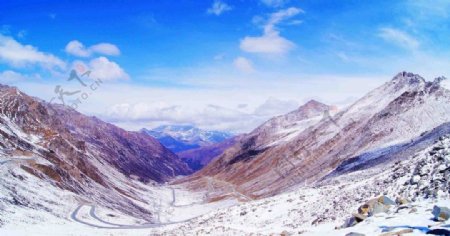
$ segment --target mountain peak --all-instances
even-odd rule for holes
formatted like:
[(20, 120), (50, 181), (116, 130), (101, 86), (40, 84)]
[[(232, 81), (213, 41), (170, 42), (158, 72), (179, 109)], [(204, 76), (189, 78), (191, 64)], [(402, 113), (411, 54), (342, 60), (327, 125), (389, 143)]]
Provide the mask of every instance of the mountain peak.
[(436, 78), (435, 78), (433, 82), (433, 84), (439, 84), (443, 81), (448, 79), (447, 78), (443, 76), (441, 76)]
[(312, 106), (325, 105), (322, 103), (317, 101), (317, 100), (312, 99), (310, 100), (306, 103), (303, 105), (308, 106)]
[(392, 79), (392, 82), (397, 83), (404, 84), (408, 84), (410, 85), (415, 84), (424, 83), (426, 82), (424, 78), (417, 74), (416, 74), (409, 72), (404, 71), (399, 73)]
[(318, 112), (322, 113), (325, 111), (330, 110), (330, 106), (312, 99), (313, 100), (310, 100), (306, 103), (298, 108), (295, 112), (308, 113), (314, 113)]

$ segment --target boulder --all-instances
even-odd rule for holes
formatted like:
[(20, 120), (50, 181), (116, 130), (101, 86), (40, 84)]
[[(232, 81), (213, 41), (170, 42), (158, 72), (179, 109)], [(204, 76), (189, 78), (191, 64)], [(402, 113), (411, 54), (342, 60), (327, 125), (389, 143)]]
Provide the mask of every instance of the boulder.
[(353, 217), (357, 223), (361, 222), (367, 218), (367, 217), (368, 216), (357, 213), (353, 213)]
[(371, 209), (369, 213), (369, 216), (371, 216), (381, 213), (387, 213), (389, 211), (390, 205), (386, 205), (378, 202), (376, 202)]
[(438, 221), (445, 221), (449, 219), (450, 217), (450, 209), (446, 207), (440, 207), (435, 205), (433, 208), (432, 213), (434, 215), (434, 219)]
[(433, 229), (429, 231), (425, 234), (436, 235), (450, 235), (450, 231), (445, 229)]
[(386, 205), (396, 205), (396, 204), (393, 200), (388, 197), (383, 195), (384, 196), (380, 196), (378, 199), (378, 202), (383, 204)]
[(349, 218), (348, 218), (340, 228), (346, 228), (351, 227), (357, 224), (358, 223), (355, 218), (356, 217), (351, 217)]
[(408, 209), (409, 209), (409, 207), (405, 205), (402, 205), (398, 206), (398, 207), (395, 212), (397, 213), (403, 210)]
[(364, 204), (358, 208), (358, 213), (363, 215), (367, 215), (372, 207), (371, 205), (370, 207), (370, 205), (366, 203), (367, 204)]
[(409, 203), (409, 201), (405, 198), (401, 197), (397, 197), (396, 199), (396, 203), (399, 205), (405, 205)]
[(372, 199), (368, 201), (365, 204), (361, 205), (358, 209), (358, 213), (364, 215), (368, 215), (371, 210), (375, 204), (376, 203), (378, 202), (378, 199)]

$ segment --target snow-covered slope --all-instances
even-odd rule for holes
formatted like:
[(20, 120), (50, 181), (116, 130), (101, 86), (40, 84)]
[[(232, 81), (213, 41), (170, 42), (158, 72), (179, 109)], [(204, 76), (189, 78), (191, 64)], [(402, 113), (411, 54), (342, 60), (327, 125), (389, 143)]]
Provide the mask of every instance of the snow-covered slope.
[[(205, 177), (213, 177), (236, 186), (243, 193), (252, 198), (264, 197), (279, 193), (288, 188), (300, 184), (310, 184), (321, 179), (337, 168), (342, 162), (369, 152), (376, 153), (386, 147), (409, 142), (423, 133), (436, 127), (446, 122), (450, 122), (450, 91), (440, 86), (441, 78), (429, 83), (418, 75), (402, 72), (397, 75), (390, 81), (369, 93), (349, 107), (334, 115), (326, 115), (315, 124), (311, 126), (306, 125), (301, 132), (296, 132), (291, 136), (276, 136), (280, 131), (264, 133), (258, 132), (258, 127), (254, 132), (262, 135), (256, 135), (246, 141), (226, 150), (224, 154), (192, 177), (188, 177), (188, 181)], [(275, 145), (261, 145), (260, 140), (268, 140), (267, 137), (274, 137), (270, 143)]]
[[(0, 85), (0, 168), (5, 176), (3, 180), (11, 181), (3, 184), (2, 198), (6, 212), (17, 200), (23, 208), (32, 207), (46, 211), (43, 203), (46, 198), (39, 198), (39, 194), (34, 194), (36, 185), (52, 186), (52, 188), (42, 188), (42, 194), (51, 193), (76, 196), (79, 201), (95, 202), (100, 205), (109, 206), (126, 213), (143, 219), (152, 220), (152, 213), (133, 201), (142, 198), (137, 194), (136, 185), (129, 181), (133, 179), (152, 184), (162, 183), (180, 175), (190, 174), (190, 169), (172, 153), (154, 139), (146, 135), (135, 132), (129, 132), (99, 120), (94, 117), (87, 117), (69, 108), (58, 105), (53, 105), (28, 96), (14, 88)], [(8, 170), (9, 165), (15, 168)], [(23, 189), (22, 193), (16, 190)], [(24, 178), (31, 175), (35, 177)], [(37, 183), (26, 183), (32, 181)]]
[[(403, 160), (394, 163), (374, 166), (325, 179), (309, 186), (299, 186), (287, 192), (271, 197), (244, 203), (228, 208), (215, 211), (191, 221), (183, 227), (171, 230), (170, 233), (179, 235), (185, 233), (191, 234), (240, 235), (258, 234), (263, 235), (345, 235), (351, 232), (362, 233), (366, 235), (379, 235), (383, 233), (411, 229), (413, 235), (421, 235), (432, 229), (449, 229), (448, 221), (443, 223), (435, 222), (431, 211), (435, 205), (443, 207), (450, 207), (450, 124), (446, 124), (441, 127), (426, 134), (428, 140), (427, 144), (419, 147), (411, 146), (396, 154), (403, 155)], [(359, 207), (369, 200), (384, 195), (394, 200), (403, 201), (403, 205), (391, 206), (387, 213), (379, 213), (352, 227), (342, 227), (345, 223)]]
[[(411, 229), (411, 235), (422, 235), (431, 230), (449, 230), (448, 222), (434, 222), (432, 211), (435, 205), (441, 207), (450, 206), (450, 188), (449, 184), (450, 170), (450, 124), (429, 132), (425, 135), (435, 140), (418, 149), (413, 146), (403, 150), (404, 159), (391, 165), (379, 165), (329, 178), (310, 186), (302, 186), (276, 196), (238, 204), (232, 202), (222, 201), (210, 204), (202, 204), (197, 201), (203, 197), (177, 189), (172, 193), (165, 188), (158, 188), (141, 185), (139, 193), (148, 201), (164, 202), (154, 207), (161, 209), (160, 222), (181, 221), (175, 224), (158, 225), (154, 227), (128, 228), (116, 225), (141, 225), (143, 221), (110, 209), (99, 207), (91, 215), (89, 206), (82, 207), (78, 213), (76, 218), (95, 226), (89, 226), (70, 220), (63, 220), (70, 210), (59, 208), (58, 215), (52, 215), (33, 206), (26, 208), (20, 207), (21, 198), (10, 199), (17, 204), (0, 213), (3, 224), (0, 228), (0, 235), (48, 235), (50, 229), (59, 235), (235, 235), (346, 235), (351, 232), (367, 235), (377, 235)], [(390, 207), (386, 212), (376, 213), (352, 227), (342, 227), (366, 201), (382, 195), (387, 196), (402, 203)], [(41, 204), (48, 207), (60, 206), (59, 199), (69, 199), (68, 194), (50, 192)], [(26, 182), (37, 188), (49, 188), (39, 180)], [(13, 187), (8, 183), (13, 177), (2, 178), (1, 186)], [(24, 178), (36, 178), (23, 171)], [(24, 196), (23, 190), (18, 187), (17, 192)], [(147, 196), (160, 196), (152, 200)], [(77, 203), (69, 202), (73, 209)], [(44, 195), (37, 190), (36, 196)], [(110, 223), (102, 223), (99, 219)]]

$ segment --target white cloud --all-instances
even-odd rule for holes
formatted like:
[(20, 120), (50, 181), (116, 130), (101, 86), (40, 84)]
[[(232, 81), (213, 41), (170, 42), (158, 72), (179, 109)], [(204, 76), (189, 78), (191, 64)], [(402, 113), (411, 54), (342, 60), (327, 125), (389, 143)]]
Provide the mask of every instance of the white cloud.
[(81, 57), (86, 57), (90, 56), (91, 53), (85, 47), (82, 43), (76, 40), (73, 40), (68, 43), (65, 48), (65, 51), (70, 54)]
[(252, 37), (248, 36), (243, 39), (240, 44), (240, 48), (244, 51), (252, 53), (264, 53), (279, 54), (283, 54), (287, 52), (293, 48), (295, 44), (288, 40), (280, 36), (278, 32), (273, 32), (275, 33), (265, 34), (259, 37)]
[(80, 41), (76, 40), (72, 40), (66, 45), (65, 50), (67, 53), (80, 57), (88, 57), (95, 53), (100, 54), (114, 56), (120, 55), (120, 51), (116, 45), (108, 43), (101, 43), (93, 45), (89, 47), (85, 47)]
[(90, 47), (90, 48), (92, 51), (93, 52), (101, 54), (114, 56), (119, 55), (120, 55), (120, 51), (116, 45), (108, 43), (100, 43)]
[(7, 71), (0, 72), (0, 83), (8, 84), (13, 83), (20, 81), (25, 80), (26, 77), (25, 76), (21, 74), (10, 70), (5, 70)]
[(272, 116), (278, 114), (283, 114), (289, 111), (295, 110), (299, 107), (299, 103), (297, 101), (293, 100), (282, 100), (272, 97), (268, 99), (262, 104), (255, 109), (255, 115), (264, 116)]
[(252, 37), (248, 36), (241, 40), (240, 45), (241, 50), (252, 53), (284, 54), (286, 53), (295, 47), (294, 43), (285, 38), (280, 36), (280, 33), (278, 29), (276, 29), (276, 25), (284, 20), (303, 12), (304, 11), (298, 8), (292, 7), (287, 9), (281, 10), (272, 14), (269, 18), (267, 22), (264, 26), (264, 31), (262, 36)]
[(420, 43), (413, 37), (407, 33), (397, 29), (388, 27), (384, 27), (386, 28), (381, 28), (379, 31), (379, 36), (385, 40), (389, 42), (393, 43), (405, 48), (412, 49), (416, 49), (419, 47)]
[[(326, 75), (315, 76), (286, 71), (278, 72), (264, 71), (258, 71), (248, 74), (243, 74), (230, 69), (230, 65), (219, 69), (211, 70), (204, 67), (148, 73), (165, 80), (177, 81), (176, 85), (189, 85), (189, 87), (179, 86), (158, 86), (151, 82), (136, 84), (118, 81), (114, 82), (105, 81), (101, 86), (78, 110), (82, 113), (99, 117), (129, 130), (137, 130), (143, 127), (151, 127), (162, 124), (190, 123), (206, 129), (217, 129), (238, 132), (247, 132), (251, 130), (273, 116), (284, 114), (296, 108), (294, 100), (301, 103), (312, 97), (327, 104), (334, 104), (349, 97), (360, 97), (370, 90), (381, 85), (385, 81), (389, 80), (396, 72), (386, 76), (374, 77), (344, 75), (340, 76)], [(25, 92), (49, 101), (54, 95), (54, 88), (57, 82), (33, 82), (29, 80), (16, 85)], [(77, 83), (67, 83), (67, 91), (79, 90)], [(277, 98), (267, 102), (270, 97)]]
[[(226, 83), (215, 89), (154, 88), (146, 87), (117, 85), (112, 87), (105, 83), (105, 87), (100, 91), (88, 113), (99, 116), (108, 121), (128, 129), (137, 130), (143, 127), (156, 126), (162, 124), (193, 124), (208, 129), (219, 129), (237, 132), (247, 132), (274, 116), (284, 114), (295, 109), (305, 101), (313, 97), (328, 104), (334, 104), (349, 97), (360, 97), (368, 91), (380, 85), (391, 77), (387, 76), (382, 79), (345, 76), (341, 77), (335, 77), (328, 75), (300, 79), (303, 75), (294, 80), (287, 80), (281, 74), (276, 81), (260, 79), (256, 74), (257, 79), (248, 79), (244, 76), (235, 80), (231, 79), (222, 82)], [(107, 111), (99, 110), (98, 107), (110, 107)], [(130, 98), (129, 93), (135, 94)], [(242, 107), (243, 103), (248, 104)]]
[(279, 7), (284, 5), (288, 2), (290, 1), (288, 0), (261, 0), (262, 3), (268, 6), (273, 7)]
[(301, 9), (293, 7), (288, 8), (283, 10), (281, 10), (272, 14), (271, 15), (267, 23), (264, 28), (264, 32), (267, 33), (272, 32), (277, 30), (275, 28), (276, 24), (277, 24), (284, 20), (294, 16), (300, 13), (304, 13), (305, 12)]
[(137, 130), (144, 127), (153, 127), (162, 124), (193, 124), (202, 128), (218, 130), (226, 130), (234, 132), (247, 132), (259, 125), (273, 116), (283, 114), (297, 108), (298, 103), (291, 101), (285, 101), (271, 98), (258, 107), (256, 111), (246, 111), (241, 108), (229, 108), (222, 105), (206, 104), (199, 106), (179, 105), (175, 105), (160, 101), (148, 102), (145, 103), (141, 102), (133, 104), (127, 103), (116, 104), (108, 108), (108, 111), (104, 114), (102, 118), (122, 126)]
[(105, 57), (100, 57), (93, 59), (89, 62), (89, 66), (92, 71), (91, 75), (89, 75), (93, 78), (98, 78), (102, 80), (110, 80), (129, 79), (128, 75), (117, 63), (110, 61)]
[(246, 73), (250, 73), (255, 71), (255, 69), (253, 67), (253, 66), (252, 62), (248, 59), (244, 57), (238, 57), (233, 61), (233, 65), (239, 70)]
[[(115, 105), (109, 108), (106, 114), (105, 118), (115, 123), (124, 124), (133, 124), (135, 129), (152, 126), (156, 126), (160, 124), (194, 124), (201, 127), (206, 127), (209, 129), (226, 129), (230, 130), (230, 126), (236, 127), (243, 121), (248, 121), (253, 118), (252, 115), (236, 110), (217, 105), (209, 104), (194, 107), (177, 105), (171, 105), (165, 102), (160, 102), (156, 101), (154, 102), (138, 103), (134, 104), (124, 103)], [(241, 129), (244, 127), (238, 127)]]
[(207, 9), (207, 13), (209, 14), (213, 14), (218, 16), (227, 11), (229, 11), (233, 8), (232, 7), (225, 3), (220, 0), (215, 0), (210, 8)]
[(66, 66), (65, 62), (60, 59), (52, 54), (46, 53), (40, 51), (36, 48), (30, 45), (24, 45), (18, 42), (14, 39), (10, 37), (6, 36), (0, 34), (0, 61), (4, 62), (12, 66), (17, 67), (21, 67), (29, 65), (39, 65), (43, 67), (48, 69), (56, 67), (60, 68), (64, 68)]

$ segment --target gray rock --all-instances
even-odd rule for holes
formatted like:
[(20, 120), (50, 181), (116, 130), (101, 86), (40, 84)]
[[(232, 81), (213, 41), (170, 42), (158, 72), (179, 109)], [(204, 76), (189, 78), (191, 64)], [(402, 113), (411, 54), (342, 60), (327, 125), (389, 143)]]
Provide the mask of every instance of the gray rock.
[(376, 202), (373, 206), (370, 212), (369, 211), (369, 216), (371, 216), (381, 213), (387, 213), (389, 210), (390, 206), (389, 205), (381, 204), (383, 203)]
[(367, 217), (367, 216), (357, 213), (353, 213), (353, 216), (356, 222), (358, 223), (366, 219)]
[(413, 208), (408, 212), (411, 213), (416, 213), (417, 212), (417, 208)]
[(440, 207), (435, 205), (433, 208), (432, 213), (433, 214), (435, 218), (434, 219), (438, 221), (445, 221), (449, 219), (450, 217), (450, 209), (446, 207)]
[(351, 227), (357, 224), (358, 223), (355, 218), (356, 217), (350, 217), (352, 218), (348, 218), (344, 223), (342, 226), (342, 228), (346, 228)]
[(397, 213), (401, 211), (402, 210), (410, 208), (409, 207), (405, 205), (402, 205), (398, 207), (395, 212)]
[(429, 231), (425, 234), (438, 235), (450, 235), (450, 231), (445, 229), (433, 229)]
[(401, 197), (397, 197), (396, 199), (396, 203), (399, 205), (405, 205), (409, 203), (409, 201), (405, 198)]
[(385, 205), (396, 205), (396, 204), (393, 200), (388, 197), (383, 195), (384, 196), (380, 196), (378, 199), (378, 203), (379, 202)]

